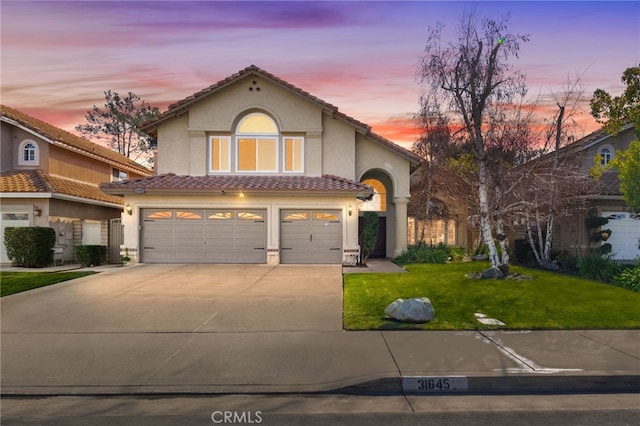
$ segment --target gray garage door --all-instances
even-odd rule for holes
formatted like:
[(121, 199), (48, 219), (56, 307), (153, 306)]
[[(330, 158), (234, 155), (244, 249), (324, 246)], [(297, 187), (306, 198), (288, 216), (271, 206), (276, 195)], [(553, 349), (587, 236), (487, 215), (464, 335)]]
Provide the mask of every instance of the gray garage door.
[(341, 211), (291, 210), (282, 210), (281, 215), (281, 263), (297, 263), (342, 264), (342, 234)]
[(142, 262), (151, 263), (266, 263), (266, 210), (240, 210), (158, 209), (142, 209), (142, 249), (141, 254)]

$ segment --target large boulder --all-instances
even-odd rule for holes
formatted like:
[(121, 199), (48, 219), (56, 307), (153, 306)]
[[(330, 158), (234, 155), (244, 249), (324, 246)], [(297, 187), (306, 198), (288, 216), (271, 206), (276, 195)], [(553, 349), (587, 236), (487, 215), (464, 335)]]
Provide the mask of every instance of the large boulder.
[(481, 278), (484, 279), (489, 279), (504, 278), (504, 274), (501, 270), (496, 267), (491, 267), (481, 272)]
[(391, 318), (404, 322), (417, 323), (423, 323), (431, 321), (435, 317), (435, 312), (429, 298), (423, 296), (422, 298), (398, 299), (391, 303), (385, 310), (385, 314)]

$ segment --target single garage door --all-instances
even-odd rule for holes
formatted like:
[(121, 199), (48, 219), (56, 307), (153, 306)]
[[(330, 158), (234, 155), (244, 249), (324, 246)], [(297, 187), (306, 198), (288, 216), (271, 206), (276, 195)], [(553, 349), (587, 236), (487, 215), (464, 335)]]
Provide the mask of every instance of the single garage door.
[(325, 264), (342, 264), (342, 234), (341, 211), (301, 210), (282, 210), (281, 215), (281, 249), (280, 262), (294, 264), (308, 263)]
[(601, 228), (603, 229), (611, 229), (612, 233), (606, 242), (611, 244), (612, 248), (612, 258), (620, 260), (632, 260), (640, 255), (640, 214), (634, 214), (627, 212), (603, 212), (603, 216), (608, 218), (609, 222)]
[(266, 210), (219, 209), (215, 210), (181, 209), (142, 209), (142, 249), (141, 256), (142, 262), (151, 263), (266, 263)]

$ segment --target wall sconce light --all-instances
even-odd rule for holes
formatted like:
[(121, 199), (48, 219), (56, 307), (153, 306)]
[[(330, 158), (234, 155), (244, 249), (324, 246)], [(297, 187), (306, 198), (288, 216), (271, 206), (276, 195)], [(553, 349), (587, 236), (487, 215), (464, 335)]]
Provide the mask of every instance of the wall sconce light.
[(240, 198), (242, 198), (246, 195), (242, 192), (240, 192), (239, 195)]
[(132, 206), (128, 203), (127, 203), (124, 208), (126, 212), (128, 215), (132, 215), (132, 210), (133, 212)]
[(353, 209), (351, 204), (349, 204), (348, 207), (348, 215), (351, 216), (352, 216)]
[(34, 206), (34, 213), (36, 217), (40, 217), (42, 213), (42, 211), (38, 206)]

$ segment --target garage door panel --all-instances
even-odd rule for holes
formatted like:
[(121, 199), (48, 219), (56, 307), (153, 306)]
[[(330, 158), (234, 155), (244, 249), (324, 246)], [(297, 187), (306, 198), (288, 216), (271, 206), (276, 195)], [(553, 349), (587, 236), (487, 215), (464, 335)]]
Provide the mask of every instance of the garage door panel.
[(218, 249), (229, 250), (229, 248), (234, 246), (234, 240), (233, 236), (223, 236), (216, 238), (205, 238), (205, 245), (207, 248), (207, 250), (214, 250)]
[(203, 250), (204, 243), (202, 239), (188, 238), (175, 238), (173, 247), (177, 249), (190, 249), (199, 251)]
[(186, 224), (182, 223), (177, 223), (174, 228), (174, 232), (180, 234), (197, 234), (202, 235), (204, 231), (204, 224), (196, 224), (190, 223)]

